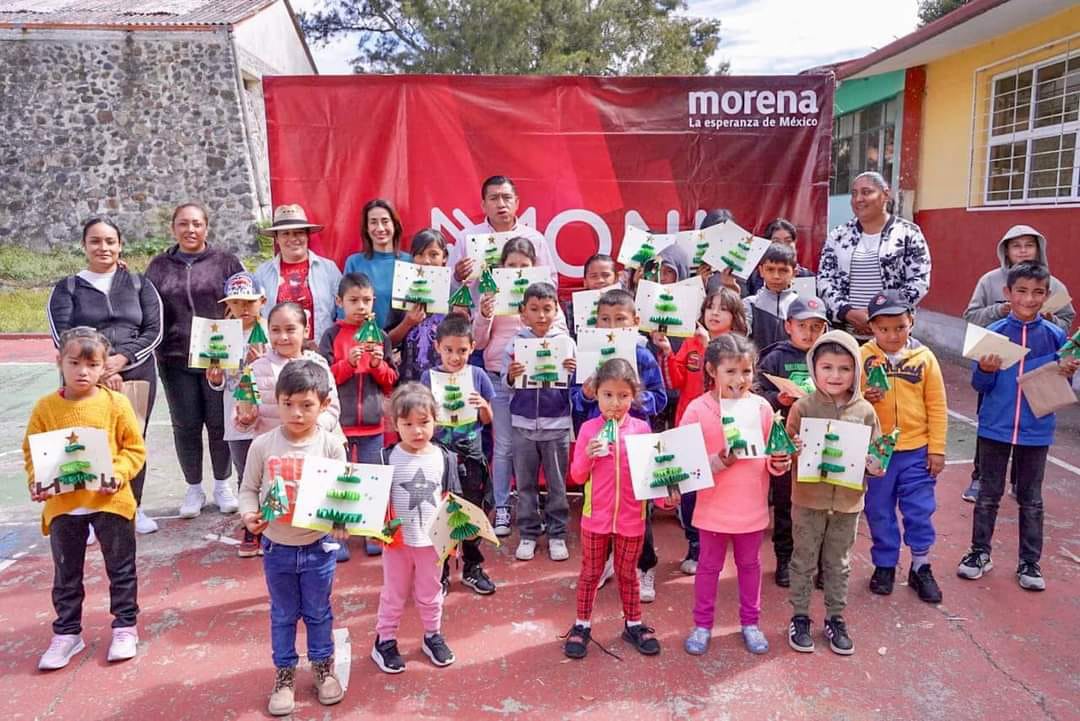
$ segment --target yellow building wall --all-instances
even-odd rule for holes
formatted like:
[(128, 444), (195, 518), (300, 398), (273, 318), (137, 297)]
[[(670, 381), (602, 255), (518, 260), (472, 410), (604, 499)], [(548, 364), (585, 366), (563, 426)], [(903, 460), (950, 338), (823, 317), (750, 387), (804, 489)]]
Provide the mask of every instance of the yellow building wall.
[[(968, 202), (968, 186), (971, 169), (973, 95), (976, 91), (976, 69), (997, 62), (1001, 65), (979, 73), (977, 103), (974, 107), (976, 138), (985, 135), (989, 93), (989, 78), (994, 74), (1015, 67), (1017, 60), (1006, 59), (1080, 32), (1080, 5), (1040, 21), (926, 65), (926, 95), (924, 106), (918, 190), (916, 194), (916, 210), (965, 207)], [(1018, 59), (1025, 64), (1061, 54), (1065, 47), (1064, 43)], [(1070, 40), (1073, 49), (1080, 47), (1080, 37)], [(981, 178), (971, 178), (974, 187), (979, 187)]]

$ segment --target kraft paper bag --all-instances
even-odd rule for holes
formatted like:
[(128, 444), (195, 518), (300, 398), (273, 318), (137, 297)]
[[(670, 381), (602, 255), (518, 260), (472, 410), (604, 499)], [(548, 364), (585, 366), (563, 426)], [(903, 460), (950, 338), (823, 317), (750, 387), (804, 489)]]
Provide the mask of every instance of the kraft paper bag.
[(148, 381), (142, 380), (130, 380), (123, 383), (121, 391), (128, 399), (131, 403), (136, 415), (140, 429), (142, 429), (146, 426), (150, 386)]
[(1057, 363), (1049, 363), (1022, 375), (1018, 378), (1018, 382), (1025, 397), (1035, 416), (1040, 418), (1077, 402), (1076, 396), (1072, 389), (1068, 378), (1060, 374)]

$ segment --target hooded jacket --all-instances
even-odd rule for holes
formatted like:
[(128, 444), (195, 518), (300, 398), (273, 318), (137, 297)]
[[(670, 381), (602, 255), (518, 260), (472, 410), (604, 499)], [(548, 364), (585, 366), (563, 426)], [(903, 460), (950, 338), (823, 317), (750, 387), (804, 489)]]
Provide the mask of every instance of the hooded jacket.
[(862, 360), (861, 374), (864, 382), (875, 365), (883, 365), (891, 386), (882, 400), (874, 404), (883, 432), (890, 432), (896, 428), (901, 429), (896, 451), (914, 450), (926, 446), (929, 454), (945, 454), (948, 421), (946, 391), (940, 366), (933, 352), (914, 338), (910, 338), (907, 346), (899, 351), (895, 365), (873, 339), (860, 348)]
[(391, 362), (391, 349), (388, 336), (383, 334), (384, 359), (373, 368), (368, 352), (362, 354), (355, 367), (348, 362), (350, 350), (360, 344), (354, 338), (360, 327), (340, 319), (325, 331), (320, 341), (319, 350), (329, 367), (336, 384), (338, 396), (341, 404), (340, 422), (346, 437), (381, 435), (383, 431), (383, 407), (385, 397), (391, 393), (399, 376)]
[[(838, 404), (829, 396), (819, 389), (809, 396), (799, 399), (791, 408), (787, 421), (787, 432), (795, 436), (799, 431), (802, 418), (819, 418), (865, 424), (872, 428), (871, 439), (876, 439), (881, 433), (876, 413), (872, 405), (862, 397), (861, 389), (859, 347), (854, 337), (843, 331), (834, 330), (823, 334), (806, 354), (806, 364), (812, 370), (814, 354), (821, 345), (832, 342), (841, 345), (852, 357), (854, 373), (851, 398), (844, 403)], [(860, 491), (827, 483), (813, 483), (793, 482), (792, 487), (792, 503), (809, 509), (856, 513), (863, 509), (865, 489)]]
[[(511, 387), (512, 393), (510, 402), (511, 426), (531, 431), (571, 430), (572, 426), (570, 387), (575, 383), (574, 374), (570, 374), (568, 388), (538, 388), (520, 389)], [(506, 372), (513, 360), (514, 343), (510, 342), (506, 345), (501, 374), (502, 382), (509, 386)], [(553, 325), (544, 337), (551, 338), (561, 336), (569, 338), (566, 328)], [(529, 327), (523, 326), (514, 338), (538, 338)], [(575, 352), (574, 342), (570, 339), (571, 353)]]
[[(640, 341), (636, 347), (636, 358), (637, 372), (642, 388), (636, 403), (631, 407), (630, 415), (647, 421), (662, 412), (667, 404), (667, 396), (662, 375), (658, 363), (650, 351), (644, 346), (644, 337)], [(576, 426), (587, 420), (600, 415), (598, 400), (586, 398), (583, 394), (581, 385), (574, 385), (571, 390), (571, 398)]]
[(1017, 378), (1021, 375), (1058, 360), (1058, 351), (1067, 339), (1066, 333), (1054, 324), (1040, 317), (1030, 322), (1021, 321), (1010, 313), (1007, 317), (990, 325), (988, 329), (1006, 336), (1009, 340), (1031, 350), (1027, 356), (1010, 368), (987, 373), (980, 369), (977, 361), (973, 363), (972, 387), (983, 396), (979, 412), (978, 436), (1013, 445), (1048, 446), (1053, 442), (1056, 416), (1052, 413), (1037, 419), (1019, 387)]
[(743, 299), (744, 312), (749, 328), (749, 336), (758, 348), (764, 348), (789, 338), (784, 326), (789, 304), (798, 297), (798, 293), (789, 287), (778, 294), (763, 286), (757, 293)]
[(581, 521), (582, 528), (596, 534), (616, 534), (629, 537), (642, 536), (645, 531), (645, 503), (635, 499), (624, 438), (629, 435), (651, 433), (648, 422), (627, 414), (619, 425), (616, 442), (611, 444), (608, 456), (590, 459), (586, 453), (588, 444), (603, 428), (606, 419), (598, 416), (584, 422), (575, 445), (570, 470), (571, 478), (578, 483), (584, 483), (584, 502)]
[(753, 392), (765, 398), (770, 404), (775, 412), (786, 409), (778, 400), (780, 391), (764, 374), (785, 378), (791, 378), (793, 374), (809, 375), (806, 352), (797, 348), (788, 339), (762, 349), (756, 368), (756, 373)]
[[(1008, 271), (1012, 264), (1008, 263), (1006, 246), (1009, 240), (1025, 235), (1030, 235), (1036, 238), (1038, 250), (1037, 262), (1049, 267), (1047, 248), (1047, 242), (1044, 236), (1031, 226), (1023, 225), (1015, 225), (1006, 232), (997, 244), (996, 251), (999, 262), (999, 267), (985, 273), (977, 283), (963, 316), (966, 321), (981, 326), (986, 327), (1008, 315), (1004, 309), (1006, 284)], [(1071, 303), (1055, 313), (1053, 323), (1066, 332), (1070, 329), (1075, 318), (1075, 311)], [(1066, 289), (1063, 283), (1051, 275), (1049, 294), (1053, 294)]]

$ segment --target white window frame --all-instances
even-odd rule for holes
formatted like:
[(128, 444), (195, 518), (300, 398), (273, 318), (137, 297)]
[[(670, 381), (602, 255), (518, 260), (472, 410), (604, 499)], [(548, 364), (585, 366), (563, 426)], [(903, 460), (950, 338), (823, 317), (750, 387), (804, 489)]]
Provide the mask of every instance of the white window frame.
[[(891, 188), (896, 188), (900, 170), (902, 119), (903, 113), (903, 91), (877, 102), (871, 103), (834, 119), (834, 131), (830, 141), (834, 147), (839, 138), (837, 135), (841, 118), (852, 116), (854, 125), (860, 125), (857, 121), (863, 111), (875, 106), (880, 106), (883, 120), (885, 115), (885, 109), (888, 103), (895, 101), (896, 109), (891, 125), (893, 132), (893, 155), (891, 177), (885, 178)], [(880, 132), (878, 143), (879, 158), (884, 159), (885, 151), (885, 131), (890, 125), (884, 122), (876, 127)], [(833, 194), (833, 187), (837, 174), (837, 168), (833, 165), (830, 169), (830, 185), (829, 194), (831, 198), (850, 194), (850, 188)], [(860, 126), (853, 129), (853, 135), (848, 137), (853, 139), (861, 136), (868, 131)], [(850, 179), (868, 169), (865, 167), (851, 169)]]

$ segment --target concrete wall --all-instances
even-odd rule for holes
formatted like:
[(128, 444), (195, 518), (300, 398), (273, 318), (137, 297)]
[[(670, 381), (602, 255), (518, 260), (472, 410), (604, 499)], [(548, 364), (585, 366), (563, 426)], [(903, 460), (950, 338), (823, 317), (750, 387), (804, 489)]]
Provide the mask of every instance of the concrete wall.
[(189, 199), (204, 202), (211, 211), (211, 241), (236, 248), (254, 243), (251, 230), (258, 208), (244, 133), (236, 66), (227, 31), (197, 32), (54, 30), (0, 30), (0, 86), (5, 90), (0, 108), (0, 241), (41, 248), (77, 243), (80, 223), (93, 214), (107, 214), (117, 221), (129, 241), (165, 234), (169, 212), (175, 204)]

